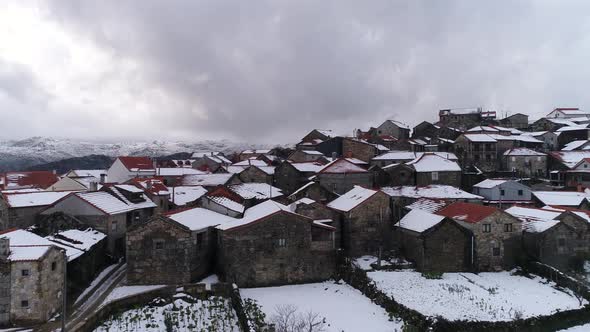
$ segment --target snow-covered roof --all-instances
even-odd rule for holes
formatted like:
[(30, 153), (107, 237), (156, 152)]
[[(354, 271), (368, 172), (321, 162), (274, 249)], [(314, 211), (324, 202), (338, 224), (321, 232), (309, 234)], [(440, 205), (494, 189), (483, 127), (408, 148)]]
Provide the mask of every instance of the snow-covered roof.
[(289, 196), (289, 197), (297, 195), (297, 194), (311, 186), (316, 183), (314, 181), (310, 181), (298, 189)]
[(191, 156), (192, 160), (193, 159), (203, 158), (204, 156), (219, 155), (221, 154), (221, 152), (213, 151), (200, 151), (198, 152), (193, 152)]
[(563, 151), (570, 151), (577, 150), (585, 144), (589, 142), (588, 140), (576, 140), (565, 144), (565, 146), (560, 150)]
[(392, 123), (401, 128), (408, 129), (410, 129), (409, 125), (406, 124), (396, 120), (393, 120), (389, 119), (385, 121), (387, 121)]
[(340, 158), (333, 161), (324, 166), (318, 173), (365, 173), (368, 171), (363, 168), (345, 159)]
[(523, 133), (520, 135), (526, 136), (533, 136), (533, 137), (545, 135), (546, 134), (551, 132), (547, 131), (537, 131), (535, 132), (521, 132)]
[(318, 129), (314, 129), (318, 132), (323, 135), (328, 137), (332, 137), (334, 135), (332, 130)]
[(560, 221), (555, 219), (563, 213), (560, 211), (524, 207), (514, 206), (505, 210), (505, 211), (523, 222), (522, 229), (528, 232), (539, 233), (544, 231), (558, 224)]
[(275, 171), (275, 167), (273, 166), (253, 166), (256, 167), (268, 175), (274, 175)]
[(413, 209), (404, 216), (400, 221), (394, 225), (398, 227), (416, 232), (421, 233), (437, 225), (445, 219), (445, 217), (417, 209)]
[(562, 127), (556, 130), (558, 132), (573, 131), (582, 130), (586, 130), (586, 131), (590, 130), (586, 125), (576, 125), (574, 126), (568, 126)]
[(487, 132), (499, 132), (500, 130), (493, 127), (487, 126), (475, 126), (477, 127), (473, 127), (467, 130), (467, 132), (478, 132), (482, 131)]
[(442, 200), (433, 199), (425, 198), (421, 198), (410, 204), (405, 206), (406, 209), (411, 210), (417, 209), (420, 210), (431, 213), (435, 213), (449, 204), (449, 202)]
[(350, 211), (377, 193), (378, 191), (373, 190), (361, 187), (362, 186), (354, 186), (352, 189), (334, 200), (327, 205), (329, 207), (337, 210), (346, 212)]
[(105, 213), (111, 215), (129, 212), (135, 209), (133, 206), (128, 205), (116, 197), (107, 192), (99, 191), (95, 192), (86, 192), (73, 194)]
[(418, 158), (406, 164), (413, 166), (416, 172), (446, 172), (450, 171), (455, 172), (460, 172), (461, 170), (460, 166), (454, 161), (447, 159), (441, 157), (435, 154), (428, 153), (424, 153)]
[(180, 167), (176, 167), (178, 168), (157, 168), (156, 175), (161, 176), (175, 176), (192, 175), (207, 174), (204, 172), (196, 169), (190, 168)]
[(316, 173), (323, 169), (325, 165), (315, 162), (305, 162), (301, 163), (292, 163), (290, 164), (298, 170), (298, 171), (303, 172)]
[(179, 186), (175, 187), (170, 187), (170, 199), (174, 204), (178, 206), (182, 206), (194, 201), (198, 199), (207, 193), (207, 191), (204, 187), (200, 186)]
[(508, 156), (547, 156), (546, 154), (541, 152), (535, 151), (531, 149), (525, 148), (515, 148), (505, 151), (503, 155)]
[(563, 191), (534, 191), (531, 193), (545, 205), (558, 206), (578, 206), (585, 200), (587, 200), (588, 196), (585, 192)]
[(590, 158), (590, 150), (577, 150), (573, 151), (556, 151), (550, 152), (550, 155), (563, 163), (567, 167), (570, 169), (574, 168), (581, 160), (586, 158)]
[(507, 179), (486, 179), (474, 185), (474, 187), (480, 188), (489, 189), (496, 187), (505, 183), (510, 182), (516, 183), (522, 186), (526, 186), (518, 182)]
[(307, 205), (312, 204), (317, 202), (307, 197), (304, 197), (290, 204), (289, 207), (292, 212), (295, 212), (296, 208), (300, 205), (302, 204)]
[(214, 186), (223, 185), (227, 183), (234, 174), (228, 173), (223, 173), (221, 174), (211, 174), (191, 175), (187, 175), (183, 176), (182, 183), (183, 186)]
[(120, 185), (115, 185), (116, 188), (132, 193), (142, 193), (145, 191), (133, 185), (123, 184)]
[(101, 169), (95, 169), (93, 170), (71, 170), (68, 174), (69, 176), (74, 177), (93, 177), (99, 179), (103, 173), (105, 175), (107, 174), (107, 170)]
[(219, 225), (217, 229), (223, 230), (227, 230), (246, 225), (282, 211), (292, 213), (288, 207), (284, 205), (277, 202), (271, 200), (267, 200), (246, 210), (243, 218), (239, 219), (234, 219), (233, 221)]
[(43, 257), (54, 244), (46, 239), (33, 233), (19, 229), (14, 229), (12, 230), (7, 230), (0, 234), (0, 238), (8, 238), (10, 243), (9, 244), (10, 254), (8, 258), (9, 261), (33, 261), (38, 260)]
[(207, 200), (208, 199), (228, 209), (239, 213), (243, 213), (245, 209), (245, 206), (227, 197), (221, 196), (207, 196)]
[(249, 149), (241, 152), (243, 154), (267, 154), (272, 150), (268, 149)]
[(387, 194), (393, 197), (424, 198), (443, 199), (459, 199), (478, 200), (482, 200), (483, 197), (466, 192), (456, 187), (445, 185), (431, 185), (422, 187), (409, 186), (387, 187), (380, 189)]
[(90, 228), (83, 230), (72, 229), (61, 231), (55, 234), (46, 237), (46, 239), (50, 241), (57, 246), (66, 250), (66, 255), (68, 258), (68, 262), (73, 260), (79, 257), (89, 250), (95, 245), (106, 238), (106, 234)]
[(242, 161), (233, 164), (233, 166), (246, 166), (244, 167), (253, 166), (268, 166), (268, 165), (265, 161), (253, 158), (249, 158), (249, 159)]
[(9, 193), (3, 192), (2, 196), (3, 196), (8, 205), (13, 208), (20, 208), (41, 206), (45, 206), (50, 205), (61, 199), (72, 192), (58, 192), (36, 191), (37, 192), (15, 193)]
[(224, 156), (220, 154), (218, 155), (210, 155), (205, 157), (219, 164), (231, 164), (232, 162)]
[(254, 182), (250, 183), (246, 183), (231, 185), (227, 188), (240, 196), (245, 199), (268, 199), (278, 197), (283, 195), (282, 190), (266, 183), (257, 183)]
[(195, 208), (189, 209), (178, 212), (171, 212), (166, 215), (168, 218), (188, 228), (192, 231), (196, 231), (225, 224), (236, 220), (236, 219), (210, 210), (197, 207)]
[(464, 134), (464, 137), (469, 140), (473, 142), (486, 142), (490, 143), (497, 142), (492, 136), (485, 134)]
[[(410, 161), (418, 158), (425, 154), (423, 152), (401, 151), (398, 150), (394, 151), (390, 151), (380, 155), (371, 159), (376, 161), (383, 160), (406, 160)], [(451, 152), (428, 152), (428, 154), (433, 154), (446, 159), (453, 160), (458, 160), (457, 156)]]
[(324, 154), (319, 151), (313, 150), (298, 150), (301, 152), (305, 154), (314, 155), (318, 155), (320, 156)]

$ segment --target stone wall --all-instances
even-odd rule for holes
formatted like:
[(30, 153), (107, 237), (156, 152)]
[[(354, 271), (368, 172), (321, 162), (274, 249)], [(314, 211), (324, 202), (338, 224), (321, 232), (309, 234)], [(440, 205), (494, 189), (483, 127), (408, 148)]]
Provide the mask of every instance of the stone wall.
[(244, 183), (252, 183), (250, 182), (273, 184), (273, 176), (266, 173), (256, 167), (250, 166), (240, 173), (239, 176), (240, 180)]
[(10, 322), (10, 313), (11, 291), (11, 264), (7, 260), (3, 259), (0, 262), (0, 326), (7, 326)]
[(420, 186), (425, 186), (433, 184), (448, 185), (456, 187), (461, 187), (461, 174), (460, 170), (455, 172), (438, 172), (438, 179), (434, 180), (432, 173), (434, 172), (420, 172), (416, 173), (416, 181), (415, 185)]
[(337, 227), (341, 232), (343, 248), (348, 255), (352, 257), (357, 257), (368, 254), (376, 254), (381, 246), (384, 250), (392, 248), (393, 223), (389, 196), (383, 192), (379, 192), (348, 212), (341, 212), (341, 223), (337, 223)]
[(378, 155), (378, 151), (376, 147), (372, 145), (367, 143), (352, 139), (344, 138), (343, 143), (342, 149), (344, 157), (350, 157), (359, 159), (368, 163), (373, 158)]
[[(523, 232), (523, 243), (524, 249), (528, 255), (541, 262), (555, 267), (561, 269), (565, 270), (571, 267), (570, 264), (576, 255), (577, 232), (563, 223), (560, 223), (555, 226), (542, 233), (535, 233)], [(559, 238), (564, 240), (563, 247), (559, 243)]]
[(287, 195), (288, 195), (294, 192), (309, 181), (300, 172), (287, 162), (284, 162), (275, 168), (274, 180), (275, 186), (279, 188)]
[(226, 281), (235, 283), (242, 287), (255, 287), (308, 282), (328, 279), (332, 276), (335, 269), (335, 249), (312, 251), (311, 221), (307, 218), (284, 212), (281, 212), (242, 227), (219, 232), (219, 271)]
[(42, 210), (46, 208), (46, 206), (29, 207), (17, 208), (10, 208), (3, 199), (0, 199), (0, 230), (5, 230), (11, 228), (21, 228), (23, 229), (34, 225), (37, 217)]
[(343, 194), (349, 191), (356, 185), (362, 186), (368, 188), (373, 188), (373, 175), (369, 172), (365, 173), (322, 173), (318, 174), (319, 183), (326, 188), (338, 194)]
[(545, 177), (547, 173), (547, 156), (505, 156), (506, 169), (509, 170), (515, 169), (517, 173), (516, 174), (520, 176), (531, 177)]

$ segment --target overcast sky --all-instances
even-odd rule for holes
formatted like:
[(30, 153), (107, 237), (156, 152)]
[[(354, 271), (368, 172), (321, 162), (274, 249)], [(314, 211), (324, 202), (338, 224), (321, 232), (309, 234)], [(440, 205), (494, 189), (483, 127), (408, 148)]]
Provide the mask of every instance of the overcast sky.
[(558, 106), (589, 106), (590, 8), (589, 1), (492, 1), (296, 0), (246, 1), (242, 0), (132, 1), (23, 1), (2, 0), (0, 10), (0, 138), (21, 138), (35, 135), (69, 137), (120, 137), (154, 139), (228, 139), (267, 143), (295, 141), (312, 128), (333, 129), (341, 133), (378, 124), (388, 117), (413, 125), (423, 120), (434, 121), (440, 108), (481, 106), (511, 113), (522, 112), (538, 117)]

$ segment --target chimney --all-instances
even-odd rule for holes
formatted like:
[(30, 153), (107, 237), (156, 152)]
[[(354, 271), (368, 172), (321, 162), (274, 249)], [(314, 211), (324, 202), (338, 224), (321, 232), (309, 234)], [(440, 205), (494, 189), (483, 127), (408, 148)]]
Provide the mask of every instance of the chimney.
[(337, 153), (336, 152), (332, 152), (332, 158), (334, 161), (337, 157)]
[(9, 238), (0, 238), (0, 260), (4, 261), (7, 260), (10, 254), (10, 242)]
[(103, 185), (104, 184), (106, 183), (106, 176), (108, 175), (104, 174), (100, 174), (100, 181), (99, 183)]
[(89, 183), (89, 187), (88, 191), (93, 192), (98, 191), (98, 186), (97, 182), (93, 181)]

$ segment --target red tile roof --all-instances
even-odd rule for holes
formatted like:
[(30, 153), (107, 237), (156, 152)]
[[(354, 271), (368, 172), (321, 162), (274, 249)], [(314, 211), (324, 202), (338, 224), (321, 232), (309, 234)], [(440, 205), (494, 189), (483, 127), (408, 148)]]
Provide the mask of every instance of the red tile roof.
[[(154, 177), (148, 178), (134, 178), (129, 182), (139, 188), (144, 190), (150, 195), (154, 196), (163, 195), (168, 195), (168, 189), (166, 185), (164, 185), (162, 178)], [(151, 183), (151, 187), (149, 187), (149, 183)]]
[(436, 214), (454, 219), (471, 223), (476, 223), (487, 217), (497, 211), (499, 210), (493, 207), (485, 206), (477, 204), (460, 202), (456, 202), (436, 212)]
[(51, 171), (29, 171), (25, 172), (8, 172), (3, 175), (4, 181), (4, 189), (19, 188), (38, 188), (45, 189), (49, 187), (58, 181), (59, 177)]
[(150, 170), (154, 169), (154, 167), (152, 161), (149, 157), (144, 157), (122, 156), (118, 157), (118, 158), (128, 170), (134, 169), (143, 170)]

